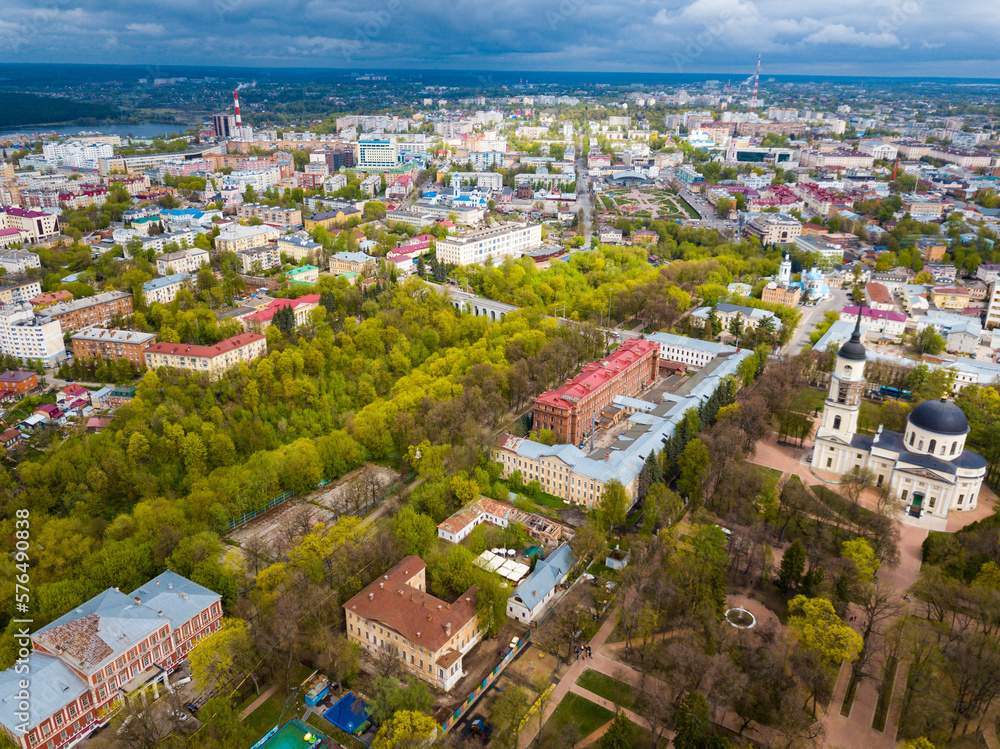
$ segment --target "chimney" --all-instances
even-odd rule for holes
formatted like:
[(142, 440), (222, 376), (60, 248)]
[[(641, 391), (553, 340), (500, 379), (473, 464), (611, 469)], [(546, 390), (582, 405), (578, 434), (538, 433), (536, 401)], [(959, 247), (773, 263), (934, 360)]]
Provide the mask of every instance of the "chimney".
[(384, 583), (380, 582), (379, 585), (380, 589), (384, 588)]
[(445, 627), (446, 631), (446, 636), (450, 637), (451, 635), (452, 623), (448, 622)]
[(141, 604), (141, 599), (139, 596), (135, 596), (134, 599), (133, 598), (135, 604)]
[(370, 600), (373, 600), (374, 596), (374, 594), (372, 591), (369, 595)]
[(158, 616), (162, 617), (163, 615), (163, 611), (161, 610), (158, 611)]

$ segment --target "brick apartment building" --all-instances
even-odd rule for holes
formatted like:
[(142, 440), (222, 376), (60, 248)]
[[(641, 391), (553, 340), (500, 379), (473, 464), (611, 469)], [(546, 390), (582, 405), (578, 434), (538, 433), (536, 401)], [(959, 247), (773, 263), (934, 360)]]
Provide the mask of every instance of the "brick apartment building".
[(0, 391), (12, 392), (18, 395), (23, 395), (38, 386), (38, 380), (35, 372), (20, 370), (9, 370), (0, 374)]
[(72, 301), (55, 304), (44, 311), (46, 316), (60, 322), (64, 333), (80, 330), (87, 327), (108, 325), (116, 315), (127, 316), (133, 313), (133, 302), (131, 293), (119, 291), (110, 291)]
[(656, 343), (646, 340), (633, 339), (625, 342), (614, 352), (598, 362), (587, 364), (577, 376), (558, 388), (542, 394), (534, 402), (534, 428), (552, 430), (560, 440), (577, 445), (591, 429), (593, 422), (599, 418), (602, 410), (611, 405), (613, 398), (620, 395), (632, 396), (657, 379), (660, 347)]
[(462, 658), (483, 636), (476, 613), (477, 603), (477, 586), (471, 588), (450, 604), (426, 593), (426, 565), (418, 556), (408, 556), (344, 604), (349, 639), (357, 643), (370, 658), (375, 658), (382, 647), (387, 645), (396, 648), (410, 672), (417, 677), (445, 691), (450, 690), (463, 675)]
[(106, 361), (128, 360), (138, 367), (146, 367), (145, 350), (156, 342), (156, 334), (135, 331), (110, 329), (96, 327), (82, 330), (72, 336), (73, 355), (78, 360), (100, 359)]
[[(60, 749), (74, 744), (97, 728), (107, 724), (126, 694), (146, 684), (166, 679), (171, 669), (185, 660), (192, 647), (205, 636), (218, 630), (222, 622), (221, 596), (168, 570), (128, 595), (112, 587), (30, 635), (33, 649), (27, 660), (32, 690), (20, 689), (25, 676), (13, 667), (0, 674), (0, 729), (17, 746), (27, 749)], [(29, 706), (26, 719), (16, 716), (15, 694), (25, 690)]]
[(775, 303), (792, 307), (797, 306), (801, 298), (801, 287), (788, 285), (771, 282), (762, 291), (762, 301), (771, 303)]

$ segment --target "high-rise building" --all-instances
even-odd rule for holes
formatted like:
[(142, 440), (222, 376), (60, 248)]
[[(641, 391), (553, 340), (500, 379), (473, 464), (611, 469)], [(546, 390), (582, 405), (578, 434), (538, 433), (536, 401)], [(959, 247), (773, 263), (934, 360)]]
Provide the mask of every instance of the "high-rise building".
[(236, 120), (234, 115), (223, 113), (213, 115), (213, 127), (216, 137), (223, 138), (230, 138), (235, 136)]
[(359, 167), (364, 170), (373, 170), (392, 169), (396, 167), (398, 162), (398, 146), (393, 138), (374, 140), (362, 140), (358, 142), (359, 154)]

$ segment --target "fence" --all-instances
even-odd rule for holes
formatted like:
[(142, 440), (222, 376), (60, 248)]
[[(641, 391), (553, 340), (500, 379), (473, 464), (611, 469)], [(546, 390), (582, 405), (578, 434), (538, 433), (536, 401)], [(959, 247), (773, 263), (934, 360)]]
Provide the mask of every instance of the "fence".
[(530, 641), (530, 630), (523, 637), (518, 644), (462, 702), (452, 715), (441, 724), (441, 732), (445, 733), (455, 726), (462, 717), (497, 679), (506, 667), (513, 659)]
[[(267, 501), (263, 508), (247, 512), (236, 518), (230, 519), (224, 532), (227, 533), (263, 514), (292, 498), (298, 496), (293, 492), (288, 490)], [(410, 482), (417, 473), (412, 471), (401, 483), (397, 481), (389, 485), (377, 499), (365, 502), (363, 507), (358, 508), (359, 514), (365, 515), (372, 509), (376, 507), (401, 486)], [(325, 486), (333, 481), (332, 479), (325, 479), (317, 485), (317, 489)]]
[(274, 508), (275, 507), (296, 496), (294, 493), (288, 490), (267, 501), (263, 508), (245, 513), (238, 518), (234, 518), (230, 520), (225, 531), (226, 533), (230, 532), (239, 526)]

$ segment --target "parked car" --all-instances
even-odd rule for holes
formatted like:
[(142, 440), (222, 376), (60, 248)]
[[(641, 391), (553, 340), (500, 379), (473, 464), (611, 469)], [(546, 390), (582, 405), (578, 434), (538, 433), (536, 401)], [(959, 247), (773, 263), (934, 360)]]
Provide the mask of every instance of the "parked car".
[(185, 706), (188, 711), (193, 715), (197, 713), (198, 707), (193, 703), (187, 703)]
[(517, 647), (520, 641), (520, 637), (514, 636), (516, 637), (513, 637), (510, 643), (510, 649), (513, 650)]
[(493, 731), (492, 726), (481, 719), (477, 719), (471, 722), (470, 729), (472, 735), (476, 737), (485, 744), (489, 741)]

